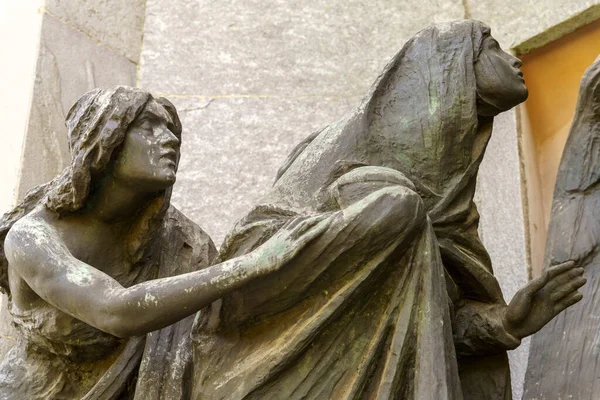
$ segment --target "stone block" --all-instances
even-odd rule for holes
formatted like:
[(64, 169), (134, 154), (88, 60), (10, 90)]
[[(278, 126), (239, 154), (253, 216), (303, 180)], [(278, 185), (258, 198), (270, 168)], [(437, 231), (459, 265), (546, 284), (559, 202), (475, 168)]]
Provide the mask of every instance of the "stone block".
[(81, 31), (95, 40), (109, 47), (134, 62), (138, 62), (141, 48), (145, 11), (145, 0), (45, 0), (45, 6), (46, 10), (67, 25)]
[(236, 94), (296, 96), (362, 96), (386, 63), (414, 33), (433, 23), (464, 18), (464, 9), (461, 0), (422, 0), (417, 7), (412, 2), (376, 0), (366, 2), (361, 0), (304, 2), (251, 0), (242, 2), (234, 1), (148, 0), (140, 74), (140, 86), (152, 91), (170, 94), (201, 94), (210, 96)]
[(43, 18), (39, 52), (28, 128), (24, 143), (20, 181), (17, 192), (20, 199), (35, 185), (49, 181), (59, 174), (70, 161), (66, 135), (65, 118), (72, 104), (85, 92), (97, 86), (110, 86), (119, 84), (135, 86), (136, 65), (124, 57), (117, 54), (94, 41), (87, 36), (67, 26), (53, 17), (46, 14)]
[(466, 0), (470, 17), (484, 22), (491, 26), (493, 36), (498, 39), (502, 47), (515, 49), (516, 53), (523, 54), (559, 38), (588, 23), (600, 18), (600, 0), (547, 0), (543, 1), (527, 0), (508, 0), (501, 2), (493, 0)]

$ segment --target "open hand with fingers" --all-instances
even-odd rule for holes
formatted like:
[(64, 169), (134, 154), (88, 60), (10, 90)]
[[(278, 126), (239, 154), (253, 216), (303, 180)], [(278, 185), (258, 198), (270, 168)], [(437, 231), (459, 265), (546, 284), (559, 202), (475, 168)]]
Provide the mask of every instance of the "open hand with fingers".
[(286, 224), (274, 235), (266, 242), (256, 249), (256, 255), (259, 259), (261, 264), (264, 268), (264, 273), (268, 273), (277, 270), (292, 259), (310, 243), (314, 241), (325, 232), (331, 223), (331, 219), (326, 215), (318, 215), (310, 217), (298, 217), (293, 219)]
[(508, 306), (503, 320), (504, 326), (507, 332), (520, 339), (528, 336), (538, 331), (553, 318), (568, 307), (582, 300), (582, 294), (577, 290), (585, 284), (587, 279), (583, 277), (584, 268), (576, 267), (574, 261), (569, 261), (551, 267), (545, 270), (542, 276), (529, 282), (525, 287), (518, 291)]

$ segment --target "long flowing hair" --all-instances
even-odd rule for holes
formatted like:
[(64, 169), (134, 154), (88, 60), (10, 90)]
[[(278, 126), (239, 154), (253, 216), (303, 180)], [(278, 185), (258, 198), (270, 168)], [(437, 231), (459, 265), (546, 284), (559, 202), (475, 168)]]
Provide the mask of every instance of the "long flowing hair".
[[(108, 170), (114, 157), (125, 139), (126, 132), (131, 124), (153, 98), (151, 94), (140, 89), (124, 86), (118, 86), (111, 88), (98, 88), (85, 93), (72, 107), (66, 117), (69, 146), (72, 157), (70, 165), (65, 168), (61, 174), (51, 181), (33, 188), (16, 207), (4, 214), (0, 220), (0, 290), (10, 295), (8, 280), (8, 262), (4, 253), (4, 241), (9, 230), (16, 222), (41, 204), (59, 218), (82, 209), (94, 187)], [(126, 237), (126, 248), (130, 263), (135, 263), (141, 259), (153, 233), (169, 205), (170, 189), (158, 194), (137, 216)], [(176, 136), (181, 136), (181, 124), (174, 106), (166, 99), (160, 98), (155, 100), (166, 109), (173, 121)]]

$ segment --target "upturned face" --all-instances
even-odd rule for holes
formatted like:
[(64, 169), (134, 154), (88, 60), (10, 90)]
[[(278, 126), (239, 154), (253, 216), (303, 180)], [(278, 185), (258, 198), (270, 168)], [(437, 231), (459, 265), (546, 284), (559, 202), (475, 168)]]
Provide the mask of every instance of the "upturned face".
[(133, 188), (147, 192), (163, 190), (173, 185), (176, 179), (176, 173), (180, 155), (180, 138), (173, 133), (174, 129), (173, 120), (165, 108), (153, 99), (147, 104), (143, 110), (128, 128), (122, 148), (116, 159), (113, 174), (114, 178)]
[(477, 93), (481, 104), (477, 112), (481, 115), (494, 115), (500, 112), (509, 110), (527, 99), (528, 93), (520, 68), (522, 64), (521, 60), (503, 51), (500, 47), (497, 41), (488, 35), (483, 41), (481, 51), (478, 59), (474, 65), (477, 87)]

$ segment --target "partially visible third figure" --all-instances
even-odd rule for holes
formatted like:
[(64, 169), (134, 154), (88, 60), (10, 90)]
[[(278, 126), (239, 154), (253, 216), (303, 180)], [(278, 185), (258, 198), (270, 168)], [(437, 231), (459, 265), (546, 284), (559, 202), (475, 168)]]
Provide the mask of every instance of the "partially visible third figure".
[(581, 82), (576, 111), (560, 164), (556, 181), (544, 261), (545, 268), (567, 260), (574, 260), (577, 265), (585, 269), (585, 275), (591, 281), (582, 289), (585, 294), (583, 301), (560, 315), (532, 338), (530, 350), (530, 359), (526, 376), (523, 399), (562, 399), (597, 400), (600, 396), (600, 301), (596, 298), (600, 283), (600, 56), (585, 73)]

